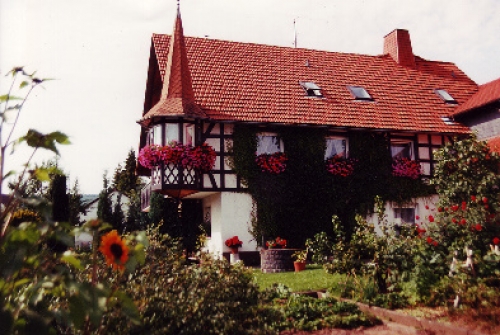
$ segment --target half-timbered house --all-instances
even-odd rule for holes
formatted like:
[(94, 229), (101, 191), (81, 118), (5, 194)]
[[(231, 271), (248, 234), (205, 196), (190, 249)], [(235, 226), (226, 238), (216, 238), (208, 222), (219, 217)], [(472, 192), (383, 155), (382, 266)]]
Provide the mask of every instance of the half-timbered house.
[[(325, 159), (334, 155), (349, 156), (349, 139), (352, 132), (372, 132), (385, 133), (390, 140), (390, 151), (394, 157), (405, 157), (420, 162), (423, 179), (433, 174), (433, 152), (452, 137), (469, 133), (471, 129), (463, 123), (455, 122), (452, 117), (478, 90), (478, 86), (453, 63), (428, 60), (413, 54), (409, 32), (398, 28), (385, 36), (381, 45), (382, 54), (374, 56), (235, 42), (184, 36), (181, 18), (178, 11), (172, 35), (153, 34), (152, 40), (143, 114), (138, 122), (141, 126), (140, 149), (152, 144), (165, 145), (174, 141), (183, 145), (200, 145), (205, 142), (216, 151), (215, 167), (205, 172), (178, 165), (160, 163), (150, 168), (138, 167), (139, 174), (150, 177), (150, 183), (143, 191), (143, 209), (147, 210), (149, 193), (156, 192), (175, 198), (196, 199), (204, 215), (211, 223), (211, 251), (217, 253), (227, 252), (228, 248), (224, 246), (224, 240), (237, 234), (244, 243), (241, 251), (256, 251), (256, 245), (248, 231), (252, 210), (252, 198), (245, 190), (245, 185), (229, 164), (234, 126), (240, 124), (252, 124), (260, 127), (257, 154), (287, 151), (275, 132), (276, 126), (297, 127), (320, 127), (327, 130)], [(389, 218), (413, 222), (415, 215), (425, 215), (424, 202), (429, 200), (414, 201), (404, 208), (388, 205)]]

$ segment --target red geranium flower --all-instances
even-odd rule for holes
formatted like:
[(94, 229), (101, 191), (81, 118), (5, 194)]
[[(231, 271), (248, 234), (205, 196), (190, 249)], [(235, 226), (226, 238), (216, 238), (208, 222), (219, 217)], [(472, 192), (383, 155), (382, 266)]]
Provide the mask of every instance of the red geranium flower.
[(429, 220), (430, 222), (434, 222), (434, 217), (431, 215), (429, 215)]
[(500, 239), (498, 237), (494, 237), (493, 239), (493, 243), (494, 245), (498, 245), (500, 243)]
[(481, 231), (482, 230), (482, 226), (480, 224), (476, 224), (475, 228), (477, 231)]

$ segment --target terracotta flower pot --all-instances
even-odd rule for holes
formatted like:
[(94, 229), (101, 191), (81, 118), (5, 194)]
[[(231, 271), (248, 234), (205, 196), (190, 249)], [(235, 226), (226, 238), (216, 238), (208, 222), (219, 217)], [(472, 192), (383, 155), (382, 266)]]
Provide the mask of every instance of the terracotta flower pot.
[(295, 272), (299, 272), (305, 270), (306, 266), (306, 262), (294, 262), (294, 266)]

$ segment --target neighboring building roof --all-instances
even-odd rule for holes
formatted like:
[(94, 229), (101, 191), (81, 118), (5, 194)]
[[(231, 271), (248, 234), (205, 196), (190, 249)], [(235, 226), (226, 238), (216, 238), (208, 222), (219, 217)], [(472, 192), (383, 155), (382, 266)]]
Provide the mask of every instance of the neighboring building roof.
[(500, 78), (485, 84), (479, 86), (477, 92), (467, 101), (456, 109), (454, 115), (462, 114), (477, 108), (479, 108), (495, 102), (500, 101)]
[(487, 140), (488, 145), (491, 149), (491, 150), (500, 154), (500, 136), (498, 137), (491, 138)]
[[(396, 56), (399, 50), (393, 51), (393, 41), (386, 42), (385, 55), (373, 56), (225, 41), (202, 38), (184, 37), (185, 46), (196, 105), (201, 107), (206, 117), (215, 121), (323, 125), (345, 128), (360, 128), (407, 131), (458, 133), (469, 133), (468, 127), (441, 119), (451, 114), (477, 90), (477, 85), (453, 63), (426, 60), (420, 57)], [(171, 38), (167, 35), (154, 34), (152, 38), (152, 50), (148, 86), (149, 94), (155, 97), (145, 97), (151, 106), (161, 98), (157, 86), (171, 66), (168, 59)], [(373, 100), (360, 100), (353, 97), (347, 86), (364, 87)], [(308, 96), (299, 82), (312, 82), (320, 88), (321, 96)], [(458, 104), (447, 104), (435, 93), (435, 89), (445, 89)], [(395, 44), (401, 37), (408, 38), (405, 49), (411, 53), (410, 35), (400, 34), (394, 38)], [(145, 107), (146, 116), (152, 116)]]

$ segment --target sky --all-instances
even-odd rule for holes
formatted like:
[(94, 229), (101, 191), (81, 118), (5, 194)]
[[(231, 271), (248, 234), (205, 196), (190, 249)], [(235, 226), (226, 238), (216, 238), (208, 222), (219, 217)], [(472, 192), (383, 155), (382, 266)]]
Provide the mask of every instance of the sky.
[[(11, 81), (4, 75), (15, 66), (24, 66), (27, 71), (36, 71), (39, 78), (52, 78), (36, 90), (23, 109), (15, 135), (22, 136), (30, 127), (42, 132), (62, 131), (68, 135), (72, 144), (60, 148), (59, 164), (70, 177), (70, 187), (78, 180), (80, 193), (97, 195), (102, 189), (105, 172), (110, 179), (116, 167), (124, 162), (130, 150), (138, 148), (140, 128), (136, 122), (142, 115), (151, 39), (153, 33), (171, 34), (177, 7), (177, 0), (0, 0), (0, 95), (7, 93)], [(396, 28), (407, 29), (410, 33), (414, 54), (426, 59), (453, 62), (479, 85), (500, 78), (500, 39), (500, 0), (228, 0), (180, 0), (180, 6), (185, 36), (204, 37), (216, 39), (292, 47), (296, 35), (297, 47), (338, 52), (378, 55), (383, 52), (383, 37)], [(28, 149), (21, 149), (5, 158), (7, 168), (19, 171), (29, 155)], [(53, 158), (52, 154), (40, 152), (34, 157), (37, 163)]]

